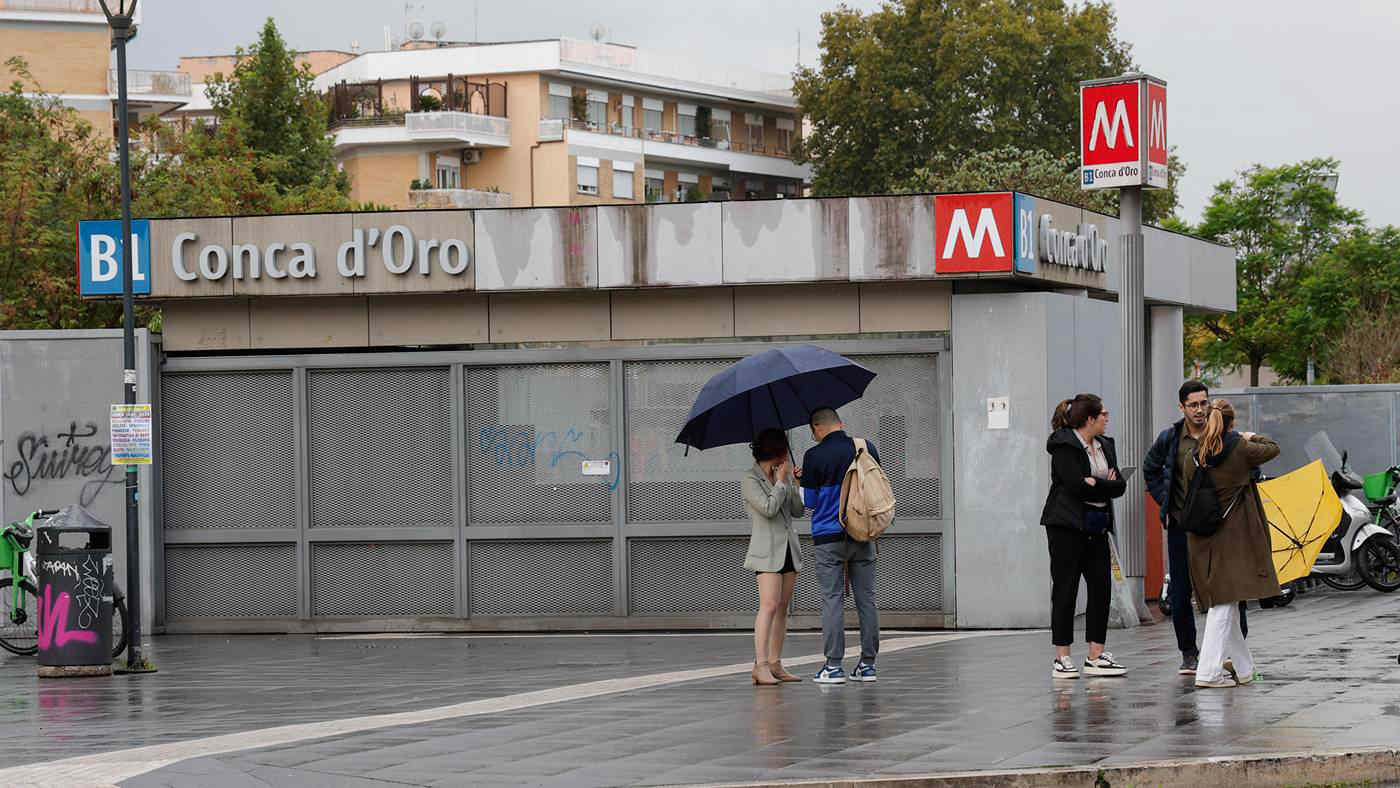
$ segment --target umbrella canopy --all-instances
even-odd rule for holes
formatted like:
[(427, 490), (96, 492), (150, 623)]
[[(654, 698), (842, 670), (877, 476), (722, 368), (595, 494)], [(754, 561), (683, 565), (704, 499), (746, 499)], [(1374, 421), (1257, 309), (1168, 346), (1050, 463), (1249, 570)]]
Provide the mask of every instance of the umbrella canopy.
[(1340, 522), (1342, 506), (1330, 483), (1323, 463), (1319, 460), (1283, 476), (1257, 484), (1269, 524), (1273, 556), (1280, 584), (1308, 576), (1325, 542)]
[(770, 350), (742, 359), (709, 380), (702, 389), (676, 442), (701, 449), (751, 441), (763, 430), (769, 428), (787, 429), (809, 423), (811, 412), (822, 407), (838, 408), (861, 397), (876, 373), (834, 352), (812, 345), (801, 345)]

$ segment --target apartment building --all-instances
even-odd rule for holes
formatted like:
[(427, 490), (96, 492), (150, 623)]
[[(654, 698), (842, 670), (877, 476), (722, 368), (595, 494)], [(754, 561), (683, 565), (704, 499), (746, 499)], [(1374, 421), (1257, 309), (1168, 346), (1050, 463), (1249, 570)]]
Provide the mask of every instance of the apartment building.
[[(0, 0), (0, 80), (6, 88), (15, 78), (3, 61), (14, 55), (24, 59), (40, 91), (58, 97), (65, 105), (74, 109), (103, 136), (114, 137), (117, 78), (106, 19), (98, 0)], [(147, 118), (160, 115), (188, 102), (192, 96), (190, 76), (178, 72), (128, 69), (128, 97), (129, 119), (133, 126)], [(138, 4), (135, 21), (139, 29), (142, 12), (142, 4)], [(25, 88), (32, 93), (33, 85)]]
[(398, 207), (479, 207), (699, 201), (799, 196), (811, 169), (790, 159), (801, 123), (787, 76), (719, 66), (615, 44), (551, 39), (535, 41), (449, 46), (366, 53), (323, 71), (315, 83), (328, 97), (338, 158), (351, 179), (354, 199)]

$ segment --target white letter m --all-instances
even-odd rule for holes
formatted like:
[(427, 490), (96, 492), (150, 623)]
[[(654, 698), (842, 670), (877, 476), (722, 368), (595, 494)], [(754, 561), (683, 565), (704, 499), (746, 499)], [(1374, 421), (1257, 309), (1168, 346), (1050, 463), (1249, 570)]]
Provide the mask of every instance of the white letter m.
[(996, 223), (993, 208), (985, 207), (980, 210), (975, 233), (970, 226), (966, 209), (958, 209), (954, 210), (942, 255), (943, 259), (951, 259), (957, 240), (961, 236), (968, 258), (977, 260), (981, 255), (981, 250), (984, 239), (990, 240), (994, 252), (997, 257), (1005, 257), (1005, 252)]
[(1108, 148), (1115, 148), (1118, 144), (1117, 139), (1120, 128), (1125, 138), (1125, 145), (1134, 146), (1131, 128), (1127, 117), (1126, 102), (1121, 99), (1116, 103), (1111, 124), (1108, 117), (1106, 102), (1099, 102), (1095, 114), (1089, 149), (1092, 151), (1096, 149), (1098, 143), (1100, 130), (1102, 129)]

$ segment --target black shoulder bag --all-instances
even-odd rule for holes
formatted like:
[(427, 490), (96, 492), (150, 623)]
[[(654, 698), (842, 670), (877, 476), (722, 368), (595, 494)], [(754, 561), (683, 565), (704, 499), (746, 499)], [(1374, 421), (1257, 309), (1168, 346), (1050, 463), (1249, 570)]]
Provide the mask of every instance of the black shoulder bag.
[(1181, 517), (1181, 526), (1184, 530), (1202, 537), (1213, 536), (1222, 526), (1224, 521), (1239, 500), (1239, 494), (1229, 507), (1222, 511), (1217, 490), (1210, 476), (1208, 467), (1201, 464), (1196, 453), (1192, 451), (1191, 456), (1197, 470), (1188, 487)]

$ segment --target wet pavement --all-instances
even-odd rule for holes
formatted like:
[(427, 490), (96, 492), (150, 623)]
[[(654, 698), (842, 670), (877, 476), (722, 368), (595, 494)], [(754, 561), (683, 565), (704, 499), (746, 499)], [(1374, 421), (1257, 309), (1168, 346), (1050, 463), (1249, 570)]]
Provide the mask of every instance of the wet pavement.
[[(96, 752), (178, 742), (300, 723), (315, 723), (293, 734), (234, 740), (220, 754), (192, 757), (161, 748), (86, 759), (100, 778), (105, 761), (149, 760), (151, 770), (121, 779), (122, 786), (644, 785), (909, 775), (958, 771), (1140, 762), (1301, 750), (1343, 750), (1400, 744), (1400, 597), (1363, 592), (1311, 592), (1284, 609), (1250, 611), (1250, 642), (1264, 679), (1251, 687), (1201, 691), (1175, 672), (1179, 659), (1169, 623), (1110, 634), (1110, 649), (1132, 670), (1126, 678), (1050, 679), (1048, 634), (1041, 632), (972, 637), (905, 648), (881, 656), (879, 683), (824, 687), (809, 682), (761, 689), (737, 673), (658, 683), (590, 697), (575, 691), (590, 682), (742, 663), (752, 642), (742, 635), (327, 639), (310, 637), (156, 638), (152, 647), (163, 671), (153, 676), (43, 683), (32, 677), (33, 661), (0, 658), (0, 676), (9, 688), (6, 752), (11, 763), (43, 762)], [(358, 731), (338, 732), (331, 721), (460, 704), (470, 704), (412, 724), (360, 719)], [(815, 634), (793, 634), (788, 654), (814, 655), (820, 647)], [(492, 712), (490, 703), (515, 697), (515, 707)], [(918, 634), (889, 634), (888, 646)]]

